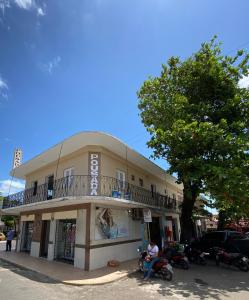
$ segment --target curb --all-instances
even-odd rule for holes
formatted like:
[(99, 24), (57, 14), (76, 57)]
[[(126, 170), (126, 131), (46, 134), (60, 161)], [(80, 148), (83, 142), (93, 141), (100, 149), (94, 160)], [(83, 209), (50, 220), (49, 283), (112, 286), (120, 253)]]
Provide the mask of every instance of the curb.
[(0, 257), (0, 262), (2, 259), (2, 261), (10, 264), (14, 266), (22, 269), (27, 271), (31, 271), (41, 275), (45, 277), (49, 278), (56, 283), (64, 283), (60, 281), (51, 277), (51, 276), (46, 275), (36, 270), (34, 270), (30, 268), (28, 268), (20, 264), (10, 261), (5, 258)]
[[(50, 279), (56, 283), (60, 283), (65, 285), (76, 286), (97, 286), (104, 285), (115, 282), (129, 276), (130, 275), (137, 272), (137, 270), (128, 271), (124, 274), (117, 278), (112, 279), (105, 282), (89, 283), (76, 283), (68, 281), (62, 281), (57, 279), (38, 271), (31, 268), (26, 267), (20, 264), (10, 261), (5, 258), (0, 257), (0, 262), (1, 260), (5, 262), (13, 265), (24, 270), (31, 271), (46, 277)], [(80, 280), (74, 280), (77, 281), (82, 281)], [(96, 279), (92, 279), (93, 281)], [(81, 280), (84, 281), (84, 279)]]

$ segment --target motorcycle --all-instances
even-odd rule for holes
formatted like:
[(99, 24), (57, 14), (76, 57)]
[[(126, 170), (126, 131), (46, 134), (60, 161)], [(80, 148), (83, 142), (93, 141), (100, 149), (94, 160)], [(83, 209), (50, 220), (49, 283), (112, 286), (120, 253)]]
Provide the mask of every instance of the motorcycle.
[(185, 248), (184, 252), (188, 259), (191, 263), (196, 263), (200, 265), (207, 265), (206, 256), (209, 256), (209, 253), (207, 252), (201, 251), (201, 250), (194, 247), (190, 245), (186, 245)]
[(180, 252), (179, 252), (174, 248), (166, 248), (163, 253), (163, 254), (169, 261), (172, 265), (174, 267), (180, 267), (186, 270), (190, 269), (189, 268), (189, 262), (188, 258), (184, 253)]
[[(159, 259), (153, 266), (154, 276), (157, 277), (158, 277), (164, 280), (171, 281), (173, 277), (173, 269), (171, 265), (168, 261), (168, 260), (162, 257), (159, 257)], [(140, 256), (138, 262), (139, 271), (144, 272), (146, 271), (144, 265), (145, 267), (145, 260), (149, 261), (148, 260), (148, 257), (147, 252), (143, 251), (139, 248), (137, 250), (140, 254)]]
[(221, 262), (222, 263), (229, 265), (232, 265), (236, 267), (240, 270), (246, 272), (248, 272), (249, 270), (249, 259), (244, 255), (240, 253), (230, 253), (221, 248), (216, 248), (212, 250), (216, 252), (215, 259), (216, 265), (219, 266)]

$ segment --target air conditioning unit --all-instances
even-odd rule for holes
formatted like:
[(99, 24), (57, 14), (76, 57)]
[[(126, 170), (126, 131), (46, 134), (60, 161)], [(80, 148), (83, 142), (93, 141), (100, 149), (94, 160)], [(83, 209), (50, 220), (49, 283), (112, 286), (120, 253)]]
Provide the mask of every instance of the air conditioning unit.
[(132, 209), (132, 219), (135, 220), (142, 220), (143, 218), (143, 210), (140, 208), (136, 208)]

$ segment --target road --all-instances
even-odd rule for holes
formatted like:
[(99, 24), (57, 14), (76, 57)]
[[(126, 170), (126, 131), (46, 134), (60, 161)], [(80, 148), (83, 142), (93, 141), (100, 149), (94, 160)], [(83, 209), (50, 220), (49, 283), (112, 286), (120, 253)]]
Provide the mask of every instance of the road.
[(172, 282), (165, 282), (158, 279), (154, 279), (148, 282), (144, 282), (141, 278), (141, 273), (135, 273), (126, 278), (110, 284), (97, 286), (84, 286), (80, 287), (61, 284), (54, 281), (49, 278), (38, 273), (20, 268), (0, 260), (0, 296), (1, 300), (42, 300), (46, 299), (53, 300), (75, 300), (81, 299), (108, 300), (112, 299), (119, 300), (134, 299), (138, 300), (161, 299), (173, 300), (184, 299), (209, 299), (224, 300), (236, 299), (244, 300), (249, 299), (249, 273), (245, 273), (232, 269), (210, 265), (203, 267), (193, 265), (189, 271), (175, 269), (174, 278)]

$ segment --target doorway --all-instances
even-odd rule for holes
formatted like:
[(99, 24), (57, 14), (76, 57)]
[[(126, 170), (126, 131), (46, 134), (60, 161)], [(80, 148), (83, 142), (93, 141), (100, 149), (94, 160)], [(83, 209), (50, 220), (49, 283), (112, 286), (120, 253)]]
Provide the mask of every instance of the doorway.
[(49, 200), (53, 198), (53, 194), (54, 182), (54, 175), (51, 175), (47, 177), (47, 200)]
[(56, 237), (55, 254), (55, 259), (66, 262), (73, 263), (74, 261), (75, 244), (76, 224), (76, 219), (68, 219), (64, 220), (59, 220), (57, 223)]
[(33, 221), (25, 221), (23, 225), (22, 243), (21, 251), (28, 252), (30, 252), (31, 248), (32, 239), (33, 229)]
[(160, 221), (159, 217), (152, 217), (152, 222), (147, 224), (149, 224), (150, 238), (150, 240), (156, 243), (160, 250), (162, 249), (162, 242), (160, 226)]
[(40, 256), (43, 257), (47, 258), (48, 254), (49, 235), (50, 231), (50, 221), (44, 220), (43, 219), (42, 224), (41, 238), (40, 251)]

